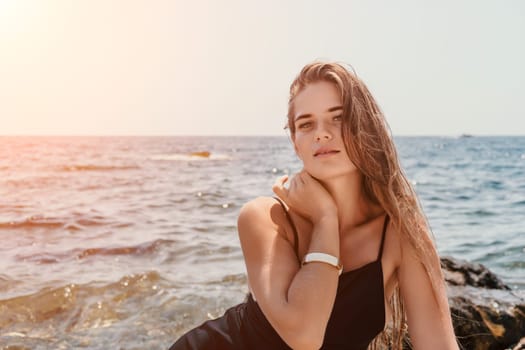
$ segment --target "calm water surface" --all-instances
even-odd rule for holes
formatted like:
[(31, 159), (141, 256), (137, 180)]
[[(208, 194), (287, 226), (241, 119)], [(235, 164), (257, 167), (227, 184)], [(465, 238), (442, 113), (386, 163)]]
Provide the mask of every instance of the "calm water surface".
[[(242, 204), (258, 195), (272, 195), (271, 188), (276, 176), (297, 172), (302, 167), (286, 137), (0, 137), (0, 264), (0, 348), (37, 349), (165, 349), (184, 331), (210, 317), (218, 316), (228, 307), (242, 301), (247, 290), (244, 265), (236, 230), (236, 218)], [(403, 166), (416, 189), (434, 232), (440, 253), (483, 263), (514, 288), (525, 289), (525, 137), (475, 137), (469, 138), (403, 137), (395, 139)], [(210, 151), (210, 158), (189, 156), (194, 151)]]

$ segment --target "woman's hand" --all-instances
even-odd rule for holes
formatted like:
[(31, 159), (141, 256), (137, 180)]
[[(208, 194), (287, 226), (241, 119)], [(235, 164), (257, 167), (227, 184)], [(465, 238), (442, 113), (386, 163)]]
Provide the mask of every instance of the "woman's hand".
[(272, 188), (273, 192), (279, 197), (291, 208), (309, 220), (314, 224), (318, 222), (324, 217), (331, 215), (337, 215), (337, 207), (332, 197), (322, 184), (303, 169), (292, 178), (288, 189), (283, 186), (289, 180), (287, 175), (278, 178)]

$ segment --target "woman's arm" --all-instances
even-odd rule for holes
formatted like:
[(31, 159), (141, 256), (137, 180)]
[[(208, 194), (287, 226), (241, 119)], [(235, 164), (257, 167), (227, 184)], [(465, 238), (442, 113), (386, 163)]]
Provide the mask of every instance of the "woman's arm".
[[(398, 273), (401, 294), (406, 308), (408, 329), (412, 344), (416, 350), (439, 350), (458, 349), (451, 320), (445, 287), (443, 281), (438, 281), (437, 296), (433, 291), (430, 279), (422, 264), (416, 256), (415, 250), (409, 242), (405, 240), (401, 241), (402, 252), (402, 258)], [(428, 255), (432, 257), (433, 269), (440, 269), (439, 257), (435, 251)], [(429, 238), (425, 237), (429, 247), (433, 245)]]
[[(273, 198), (260, 197), (243, 206), (238, 219), (238, 231), (247, 268), (249, 282), (255, 297), (258, 303), (269, 322), (285, 342), (294, 349), (319, 349), (322, 345), (327, 324), (334, 304), (338, 281), (338, 271), (335, 267), (322, 263), (310, 263), (301, 267), (298, 262), (292, 245), (285, 237), (284, 229), (287, 218), (280, 204)], [(309, 249), (310, 252), (321, 252), (339, 256), (339, 239), (337, 211), (328, 205), (315, 209), (321, 203), (327, 204), (327, 198), (320, 198), (324, 193), (316, 192), (315, 183), (310, 183), (307, 177), (305, 183), (289, 185), (292, 192), (282, 193), (289, 203), (301, 197), (304, 204), (301, 208), (306, 212), (316, 212), (312, 218), (313, 228)], [(311, 187), (307, 189), (310, 185), (314, 187), (314, 194)]]

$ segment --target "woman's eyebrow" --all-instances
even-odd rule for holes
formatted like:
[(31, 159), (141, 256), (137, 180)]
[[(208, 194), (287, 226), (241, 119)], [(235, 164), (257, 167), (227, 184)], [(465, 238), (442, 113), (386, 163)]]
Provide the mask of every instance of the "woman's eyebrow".
[[(304, 114), (297, 116), (294, 120), (294, 122), (297, 122), (298, 120), (308, 118), (312, 116), (312, 114)], [(335, 106), (326, 110), (327, 113), (336, 111), (341, 110), (342, 110), (342, 106)]]

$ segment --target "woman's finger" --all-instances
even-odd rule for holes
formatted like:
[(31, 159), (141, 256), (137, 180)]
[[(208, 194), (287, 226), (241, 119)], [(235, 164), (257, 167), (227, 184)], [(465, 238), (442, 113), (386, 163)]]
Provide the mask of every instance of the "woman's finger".
[(282, 176), (277, 179), (272, 187), (272, 191), (280, 198), (284, 200), (286, 203), (288, 191), (284, 186), (284, 182), (285, 184), (288, 180), (288, 175), (283, 175), (285, 176)]

